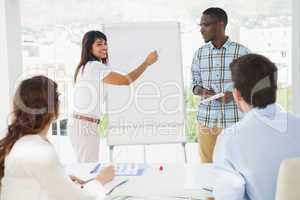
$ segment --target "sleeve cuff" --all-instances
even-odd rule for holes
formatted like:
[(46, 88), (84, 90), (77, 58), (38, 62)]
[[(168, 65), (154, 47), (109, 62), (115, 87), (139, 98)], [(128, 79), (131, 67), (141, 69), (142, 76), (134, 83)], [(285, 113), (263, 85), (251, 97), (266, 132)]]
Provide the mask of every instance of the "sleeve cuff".
[(245, 180), (239, 175), (233, 173), (223, 172), (219, 174), (219, 175), (214, 186), (213, 195), (215, 199), (230, 200), (242, 200), (244, 199), (245, 191)]
[(111, 69), (109, 68), (105, 68), (107, 69), (103, 69), (100, 73), (100, 80), (102, 81), (111, 71)]
[(89, 193), (90, 195), (97, 196), (97, 199), (103, 199), (105, 196), (106, 191), (105, 190), (104, 186), (98, 181), (96, 180), (92, 180), (94, 181), (91, 181), (85, 185), (83, 189), (88, 193)]

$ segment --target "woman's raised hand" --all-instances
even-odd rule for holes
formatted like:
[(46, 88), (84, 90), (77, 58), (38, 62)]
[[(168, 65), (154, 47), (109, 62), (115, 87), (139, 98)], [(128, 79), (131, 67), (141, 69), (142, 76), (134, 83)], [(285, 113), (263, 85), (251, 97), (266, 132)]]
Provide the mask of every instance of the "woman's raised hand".
[(158, 54), (156, 50), (151, 52), (150, 52), (146, 58), (144, 62), (144, 63), (148, 65), (152, 65), (154, 63), (158, 60)]

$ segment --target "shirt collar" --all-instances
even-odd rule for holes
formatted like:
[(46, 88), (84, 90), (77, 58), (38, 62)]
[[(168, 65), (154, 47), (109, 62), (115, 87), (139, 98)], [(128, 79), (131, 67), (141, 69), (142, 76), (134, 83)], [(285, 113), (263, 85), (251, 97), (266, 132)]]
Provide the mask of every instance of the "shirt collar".
[[(228, 46), (230, 46), (232, 42), (228, 36), (226, 41), (220, 49), (225, 48), (226, 49), (230, 47)], [(207, 44), (211, 47), (210, 48), (214, 49), (218, 49), (216, 48), (215, 48), (211, 41)]]
[(259, 119), (265, 124), (280, 132), (285, 132), (287, 129), (287, 114), (281, 106), (275, 103), (273, 104), (271, 104), (264, 108), (254, 108), (253, 111), (254, 115)]
[(279, 108), (279, 107), (277, 108), (277, 105), (275, 103), (273, 104), (268, 105), (264, 108), (254, 108), (254, 111), (261, 115), (266, 116), (264, 117), (272, 118), (274, 115), (276, 111), (276, 109), (280, 109)]

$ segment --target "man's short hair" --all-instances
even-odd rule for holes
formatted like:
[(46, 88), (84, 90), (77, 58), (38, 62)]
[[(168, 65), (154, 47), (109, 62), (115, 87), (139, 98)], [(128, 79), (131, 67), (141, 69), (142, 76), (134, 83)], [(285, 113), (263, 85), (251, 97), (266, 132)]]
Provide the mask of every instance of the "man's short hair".
[(254, 107), (264, 108), (268, 105), (276, 102), (277, 82), (277, 68), (274, 63), (264, 56), (256, 54), (248, 54), (235, 59), (230, 65), (232, 80), (235, 88), (239, 90), (243, 98), (246, 102)]
[(228, 18), (226, 13), (223, 9), (216, 7), (213, 7), (206, 9), (202, 14), (208, 15), (212, 17), (217, 18), (218, 21), (222, 21), (223, 22), (225, 27), (226, 27), (228, 22)]

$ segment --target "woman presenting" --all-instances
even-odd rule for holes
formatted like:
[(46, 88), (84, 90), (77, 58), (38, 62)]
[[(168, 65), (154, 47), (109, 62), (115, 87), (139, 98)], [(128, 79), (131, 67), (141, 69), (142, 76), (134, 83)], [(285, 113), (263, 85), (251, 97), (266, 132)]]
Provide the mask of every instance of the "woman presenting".
[(72, 145), (79, 162), (97, 162), (99, 158), (99, 146), (100, 138), (98, 130), (98, 126), (100, 122), (100, 118), (104, 112), (104, 105), (107, 91), (106, 84), (119, 85), (129, 85), (141, 76), (144, 71), (151, 65), (157, 61), (158, 56), (156, 51), (149, 53), (143, 63), (126, 75), (115, 72), (110, 69), (107, 64), (108, 58), (107, 49), (107, 38), (101, 31), (89, 31), (83, 36), (82, 44), (81, 59), (76, 69), (74, 77), (75, 85), (73, 95), (73, 113), (68, 126)]

